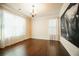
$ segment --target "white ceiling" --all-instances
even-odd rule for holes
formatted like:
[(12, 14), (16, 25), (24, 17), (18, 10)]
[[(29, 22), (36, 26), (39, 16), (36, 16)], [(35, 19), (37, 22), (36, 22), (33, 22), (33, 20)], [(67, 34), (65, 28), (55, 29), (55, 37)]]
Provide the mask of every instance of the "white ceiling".
[(35, 5), (35, 9), (36, 7), (35, 11), (37, 15), (42, 16), (47, 15), (51, 15), (56, 16), (54, 15), (58, 16), (61, 8), (63, 4), (61, 3), (46, 3), (34, 4), (20, 3), (5, 3), (7, 4), (2, 4), (8, 6), (10, 8), (14, 9), (15, 12), (15, 10), (19, 12), (20, 12), (25, 15), (28, 16), (30, 16), (32, 11), (32, 5)]

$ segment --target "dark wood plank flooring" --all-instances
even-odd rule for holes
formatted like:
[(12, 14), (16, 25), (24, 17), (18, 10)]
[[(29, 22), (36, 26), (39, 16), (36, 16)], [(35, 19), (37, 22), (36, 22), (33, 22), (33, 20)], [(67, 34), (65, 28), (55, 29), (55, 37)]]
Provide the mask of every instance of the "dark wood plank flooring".
[(32, 39), (28, 39), (26, 40), (13, 45), (6, 47), (2, 49), (0, 49), (0, 56), (69, 56), (69, 54), (59, 41), (46, 40)]

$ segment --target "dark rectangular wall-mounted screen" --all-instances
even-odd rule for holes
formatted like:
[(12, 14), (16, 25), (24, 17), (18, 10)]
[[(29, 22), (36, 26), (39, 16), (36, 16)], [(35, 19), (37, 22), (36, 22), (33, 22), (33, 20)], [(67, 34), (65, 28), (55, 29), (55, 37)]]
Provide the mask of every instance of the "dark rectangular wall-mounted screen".
[(70, 41), (70, 42), (78, 47), (79, 47), (79, 4), (77, 3), (70, 3), (70, 4), (61, 17), (61, 34), (66, 40)]

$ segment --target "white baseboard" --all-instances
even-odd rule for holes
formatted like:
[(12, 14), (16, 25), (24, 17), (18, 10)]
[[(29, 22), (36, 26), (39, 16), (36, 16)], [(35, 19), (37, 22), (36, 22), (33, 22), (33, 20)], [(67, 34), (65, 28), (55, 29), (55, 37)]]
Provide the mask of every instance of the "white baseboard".
[(37, 39), (44, 40), (51, 40), (47, 38), (34, 38), (32, 39), (36, 39), (39, 40)]

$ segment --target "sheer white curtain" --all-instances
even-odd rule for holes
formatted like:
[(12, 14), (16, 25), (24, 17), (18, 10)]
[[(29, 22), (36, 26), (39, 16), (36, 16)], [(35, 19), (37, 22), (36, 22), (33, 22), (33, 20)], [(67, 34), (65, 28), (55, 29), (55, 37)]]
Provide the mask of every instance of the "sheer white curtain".
[(26, 31), (26, 23), (25, 19), (19, 16), (18, 16), (6, 11), (4, 11), (4, 14), (3, 19), (4, 17), (3, 22), (3, 37), (6, 38), (14, 37), (18, 36), (25, 35)]
[(53, 40), (57, 40), (57, 19), (52, 19), (50, 20), (49, 21), (49, 31), (50, 39)]
[(56, 34), (57, 30), (56, 32), (57, 28), (57, 20), (55, 19), (53, 19), (49, 21), (49, 33), (52, 34), (56, 35)]

